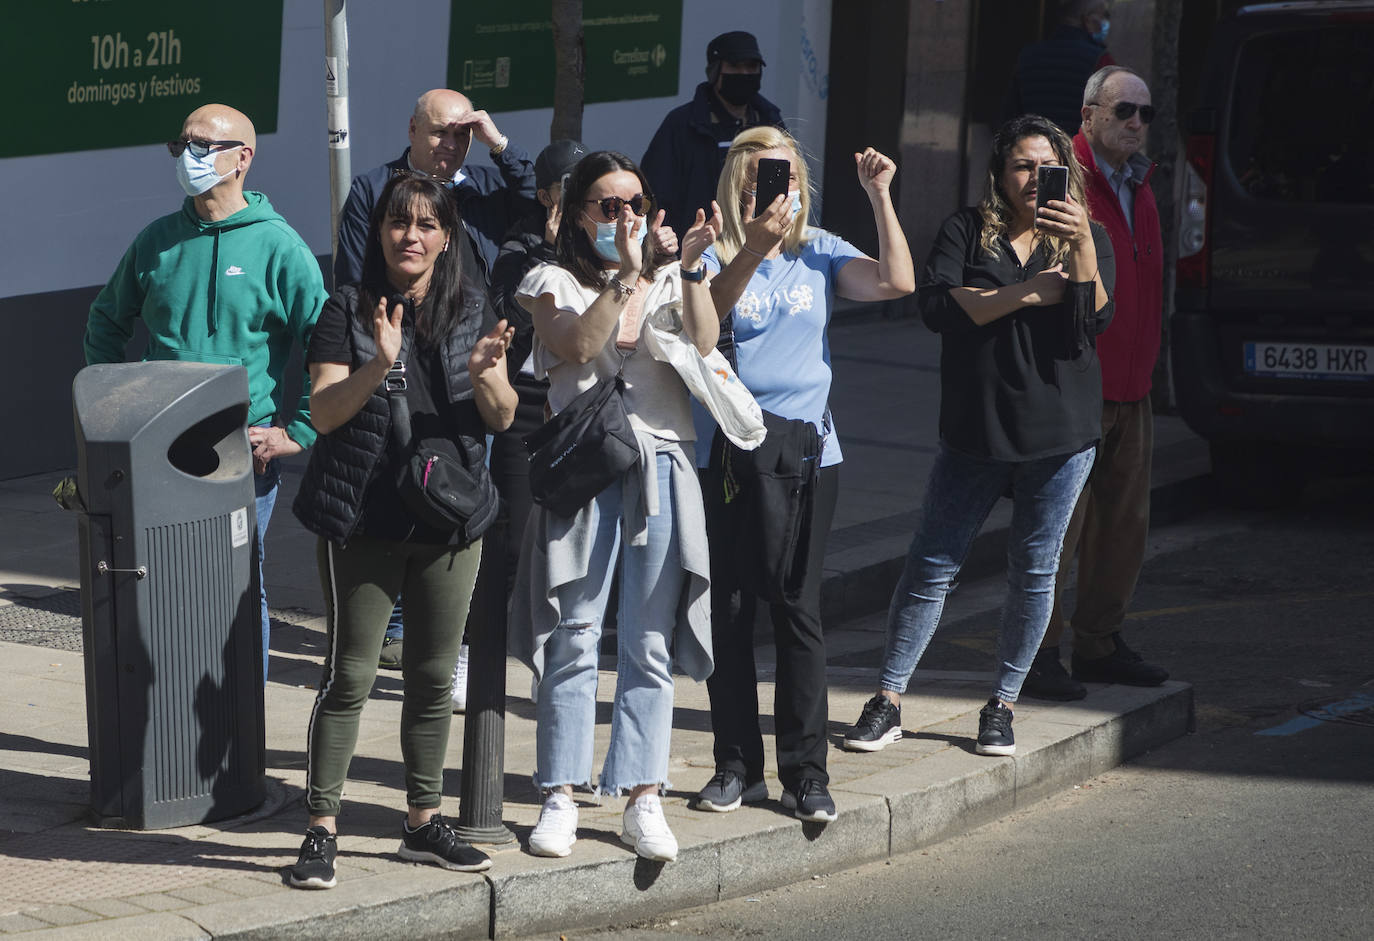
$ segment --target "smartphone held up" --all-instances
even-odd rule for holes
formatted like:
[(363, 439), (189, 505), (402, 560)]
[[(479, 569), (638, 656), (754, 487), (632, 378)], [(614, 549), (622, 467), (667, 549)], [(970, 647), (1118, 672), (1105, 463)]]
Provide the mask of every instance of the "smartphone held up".
[(778, 196), (788, 193), (790, 173), (790, 163), (786, 160), (770, 158), (761, 158), (758, 162), (755, 196), (754, 212), (755, 218), (768, 209)]
[(1035, 209), (1038, 218), (1039, 210), (1053, 200), (1062, 202), (1067, 200), (1068, 167), (1059, 165), (1042, 165), (1037, 168), (1036, 201)]

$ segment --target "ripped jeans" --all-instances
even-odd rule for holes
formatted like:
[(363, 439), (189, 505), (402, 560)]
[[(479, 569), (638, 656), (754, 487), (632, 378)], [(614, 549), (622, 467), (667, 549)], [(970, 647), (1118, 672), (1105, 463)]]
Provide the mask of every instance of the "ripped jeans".
[[(613, 795), (647, 783), (666, 786), (673, 709), (672, 642), (684, 580), (670, 486), (671, 464), (668, 455), (658, 455), (659, 514), (648, 517), (648, 542), (643, 546), (624, 545), (620, 558), (620, 598), (617, 623), (617, 686), (612, 708), (610, 742), (599, 781), (600, 793)], [(618, 480), (594, 499), (592, 529), (594, 543), (587, 576), (560, 589), (557, 596), (562, 619), (544, 646), (544, 670), (538, 685), (535, 784), (541, 788), (591, 784), (600, 639), (617, 553), (621, 547), (622, 485)]]

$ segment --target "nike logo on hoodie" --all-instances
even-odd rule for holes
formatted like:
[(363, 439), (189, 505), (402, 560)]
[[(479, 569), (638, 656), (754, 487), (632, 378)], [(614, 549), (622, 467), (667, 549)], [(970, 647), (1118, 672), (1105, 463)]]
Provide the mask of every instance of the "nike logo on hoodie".
[(241, 275), (245, 273), (244, 269), (236, 265), (232, 265), (224, 271), (226, 276), (232, 276)]

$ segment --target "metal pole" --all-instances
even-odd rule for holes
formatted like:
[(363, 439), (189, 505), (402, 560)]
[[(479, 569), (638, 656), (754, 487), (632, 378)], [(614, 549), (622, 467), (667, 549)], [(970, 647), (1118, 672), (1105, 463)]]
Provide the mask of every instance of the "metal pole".
[(346, 0), (324, 0), (325, 30), (326, 101), (331, 192), (331, 263), (337, 252), (337, 236), (340, 216), (351, 184), (351, 155), (349, 141), (348, 78), (348, 52)]
[(464, 731), (459, 813), (457, 831), (463, 839), (476, 843), (496, 844), (512, 842), (516, 837), (502, 822), (504, 787), (504, 729), (506, 686), (506, 645), (507, 623), (506, 546), (510, 521), (503, 507), (502, 514), (483, 536), (481, 563), (467, 625), (469, 648), (469, 686)]

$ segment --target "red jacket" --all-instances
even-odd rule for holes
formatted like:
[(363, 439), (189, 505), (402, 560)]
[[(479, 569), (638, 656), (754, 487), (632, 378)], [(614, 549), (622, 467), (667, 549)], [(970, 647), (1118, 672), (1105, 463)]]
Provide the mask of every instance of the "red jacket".
[(1073, 139), (1075, 156), (1084, 169), (1089, 215), (1107, 229), (1115, 253), (1116, 279), (1112, 293), (1116, 310), (1109, 328), (1097, 338), (1097, 352), (1102, 367), (1103, 399), (1118, 402), (1135, 402), (1150, 394), (1152, 374), (1161, 346), (1163, 250), (1158, 209), (1149, 181), (1155, 169), (1152, 163), (1143, 182), (1136, 187), (1134, 197), (1134, 233), (1127, 223), (1120, 202), (1103, 173), (1099, 170), (1090, 145), (1080, 131)]

